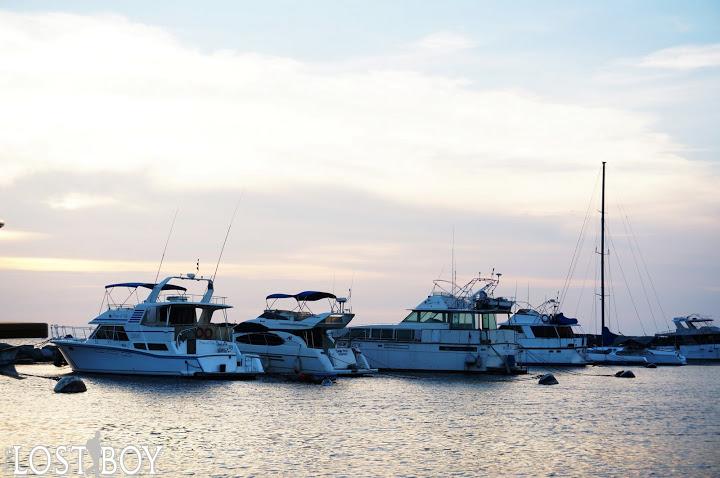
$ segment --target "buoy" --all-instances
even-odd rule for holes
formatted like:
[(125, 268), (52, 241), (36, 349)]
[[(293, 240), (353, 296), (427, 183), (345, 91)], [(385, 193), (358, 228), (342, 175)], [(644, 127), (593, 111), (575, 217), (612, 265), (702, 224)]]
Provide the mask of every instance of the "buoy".
[(615, 377), (624, 378), (635, 378), (635, 377), (634, 373), (630, 370), (621, 370), (615, 373)]
[(538, 384), (543, 385), (552, 385), (559, 384), (559, 383), (553, 374), (548, 373), (539, 378)]
[(85, 384), (79, 377), (71, 376), (61, 378), (54, 388), (54, 393), (78, 393), (85, 392), (87, 389)]
[(645, 366), (645, 368), (657, 368), (657, 365), (654, 363), (647, 363)]

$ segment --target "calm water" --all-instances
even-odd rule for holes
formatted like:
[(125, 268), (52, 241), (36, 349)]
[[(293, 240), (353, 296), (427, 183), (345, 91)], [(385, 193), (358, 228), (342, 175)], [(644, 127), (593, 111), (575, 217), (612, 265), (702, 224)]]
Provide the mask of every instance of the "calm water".
[[(577, 374), (557, 373), (560, 385), (545, 387), (523, 377), (507, 379), (442, 375), (428, 376), (394, 375), (342, 380), (330, 387), (286, 382), (265, 378), (252, 382), (208, 382), (167, 379), (84, 377), (89, 391), (74, 395), (53, 394), (53, 381), (36, 377), (20, 381), (0, 376), (0, 447), (46, 445), (84, 445), (99, 429), (103, 445), (121, 448), (129, 444), (164, 445), (158, 464), (161, 476), (195, 475), (200, 476), (476, 476), (480, 475), (555, 476), (720, 476), (720, 365), (649, 369), (635, 368), (637, 379), (591, 376), (617, 370), (609, 368), (574, 369)], [(59, 369), (46, 365), (17, 367), (21, 371), (37, 374), (57, 374)], [(7, 462), (0, 470), (5, 476), (11, 472)]]

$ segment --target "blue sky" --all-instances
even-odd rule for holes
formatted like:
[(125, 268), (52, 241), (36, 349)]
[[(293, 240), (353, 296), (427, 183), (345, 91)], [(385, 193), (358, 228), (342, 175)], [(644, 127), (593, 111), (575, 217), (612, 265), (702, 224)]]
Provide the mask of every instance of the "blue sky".
[[(256, 313), (268, 291), (353, 285), (359, 322), (394, 322), (423, 297), (434, 277), (448, 271), (450, 230), (456, 228), (460, 277), (495, 267), (505, 272), (507, 296), (531, 284), (531, 303), (554, 295), (563, 280), (602, 159), (609, 162), (609, 196), (629, 212), (668, 316), (697, 312), (712, 314), (720, 307), (720, 224), (720, 136), (720, 6), (715, 2), (211, 2), (30, 2), (0, 2), (0, 166), (0, 215), (8, 224), (0, 233), (0, 295), (18, 297), (15, 314), (22, 316), (34, 300), (28, 291), (37, 288), (53, 302), (36, 310), (32, 319), (81, 323), (93, 313), (100, 285), (152, 272), (173, 210), (181, 208), (178, 233), (169, 252), (169, 268), (215, 260), (219, 239), (241, 189), (246, 189), (237, 234), (228, 246), (227, 291), (238, 307), (236, 321)], [(579, 276), (572, 309), (592, 331), (593, 303)], [(626, 332), (640, 332), (631, 303), (618, 292), (619, 324)], [(592, 272), (593, 243), (588, 241), (581, 269)], [(627, 272), (633, 270), (630, 248), (619, 248)], [(642, 283), (630, 281), (637, 297)]]

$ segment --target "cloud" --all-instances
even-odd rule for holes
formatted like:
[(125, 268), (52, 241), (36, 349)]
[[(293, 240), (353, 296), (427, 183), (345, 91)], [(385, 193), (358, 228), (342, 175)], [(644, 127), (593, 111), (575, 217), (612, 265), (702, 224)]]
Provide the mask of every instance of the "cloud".
[(434, 53), (449, 53), (471, 49), (477, 45), (471, 39), (463, 35), (453, 32), (443, 31), (433, 33), (422, 38), (412, 45), (419, 49)]
[[(565, 210), (567, 203), (587, 196), (583, 171), (596, 170), (601, 160), (611, 160), (615, 169), (614, 184), (627, 191), (627, 201), (664, 202), (699, 213), (682, 198), (667, 199), (669, 191), (693, 187), (692, 203), (712, 199), (715, 189), (705, 169), (678, 156), (679, 144), (652, 129), (654, 119), (634, 112), (552, 101), (524, 91), (475, 88), (467, 79), (391, 69), (350, 71), (240, 51), (201, 52), (184, 45), (164, 30), (115, 16), (0, 13), (0, 60), (4, 73), (0, 79), (0, 156), (5, 184), (39, 171), (123, 172), (150, 179), (154, 188), (180, 191), (247, 186), (291, 190), (299, 184), (321, 187), (338, 184), (393, 200), (422, 205), (432, 204), (475, 211), (485, 203), (498, 212), (525, 211), (543, 213)], [(419, 41), (428, 48), (466, 49), (471, 41), (445, 31)], [(86, 207), (94, 202), (77, 197), (53, 202), (56, 207)], [(645, 178), (649, 166), (655, 171), (652, 181)]]
[[(351, 273), (347, 270), (338, 270), (331, 265), (319, 263), (315, 261), (302, 262), (276, 261), (277, 262), (249, 263), (221, 263), (218, 273), (224, 277), (240, 277), (248, 279), (281, 279), (303, 277), (305, 281), (326, 280), (331, 277), (347, 281), (353, 278), (370, 278), (378, 277), (378, 273), (361, 270)], [(123, 260), (104, 260), (56, 257), (40, 257), (0, 256), (0, 271), (56, 272), (77, 273), (93, 273), (111, 271), (115, 273), (153, 273), (157, 271), (158, 263), (151, 261)], [(190, 263), (171, 262), (163, 264), (163, 271), (161, 275), (181, 274), (190, 271)], [(214, 263), (212, 269), (203, 272), (208, 276), (214, 269)]]
[(720, 67), (720, 44), (710, 44), (708, 45), (693, 45), (681, 46), (660, 50), (652, 53), (640, 59), (638, 65), (642, 67), (675, 70), (692, 70), (701, 68)]
[(92, 195), (80, 193), (70, 193), (62, 196), (50, 198), (46, 202), (52, 209), (63, 210), (74, 210), (97, 207), (115, 204), (117, 200), (111, 197), (98, 195)]
[(47, 236), (47, 234), (38, 232), (15, 230), (10, 230), (2, 229), (0, 232), (0, 242), (7, 241), (25, 241), (39, 239), (43, 238)]

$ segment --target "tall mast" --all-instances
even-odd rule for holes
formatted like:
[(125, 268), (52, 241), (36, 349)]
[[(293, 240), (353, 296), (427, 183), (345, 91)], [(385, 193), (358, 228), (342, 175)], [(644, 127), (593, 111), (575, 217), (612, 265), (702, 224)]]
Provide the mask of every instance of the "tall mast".
[(606, 162), (602, 161), (602, 184), (601, 207), (601, 252), (600, 250), (601, 260), (600, 274), (601, 280), (600, 302), (601, 308), (601, 345), (604, 346), (605, 312), (605, 263), (604, 259), (605, 243), (605, 168)]

